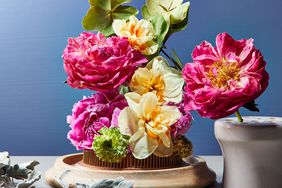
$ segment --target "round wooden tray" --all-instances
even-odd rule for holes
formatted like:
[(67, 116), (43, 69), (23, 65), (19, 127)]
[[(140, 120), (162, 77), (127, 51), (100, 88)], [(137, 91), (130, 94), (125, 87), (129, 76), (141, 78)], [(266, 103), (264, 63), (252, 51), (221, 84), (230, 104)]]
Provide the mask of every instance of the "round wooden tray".
[(196, 188), (205, 187), (211, 185), (215, 183), (216, 176), (214, 172), (208, 168), (206, 163), (204, 159), (199, 157), (195, 157), (197, 162), (193, 165), (187, 163), (183, 163), (183, 166), (179, 167), (163, 169), (146, 170), (138, 169), (113, 169), (96, 167), (84, 164), (82, 161), (82, 154), (71, 154), (57, 158), (52, 168), (51, 168), (46, 172), (45, 176), (47, 183), (53, 187), (61, 187), (58, 183), (57, 178), (63, 176), (63, 181), (71, 185), (70, 187), (75, 187), (74, 184), (77, 183), (86, 183), (95, 181), (103, 179), (115, 179), (122, 176), (125, 180), (134, 181), (134, 188)]

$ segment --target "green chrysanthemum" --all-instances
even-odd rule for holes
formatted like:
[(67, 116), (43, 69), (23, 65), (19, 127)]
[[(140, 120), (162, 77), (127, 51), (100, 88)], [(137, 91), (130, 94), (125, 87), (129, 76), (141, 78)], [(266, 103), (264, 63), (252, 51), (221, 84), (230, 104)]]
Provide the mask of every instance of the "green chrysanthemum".
[(184, 136), (177, 136), (173, 141), (174, 152), (180, 156), (181, 158), (185, 158), (191, 155), (192, 155), (193, 150), (193, 146), (190, 140), (189, 140)]
[(105, 127), (97, 131), (102, 135), (96, 136), (95, 137), (93, 143), (93, 151), (94, 149), (96, 155), (100, 160), (111, 163), (116, 163), (121, 162), (122, 158), (126, 157), (128, 150), (129, 137), (125, 136), (120, 133), (119, 129), (115, 128), (105, 128)]

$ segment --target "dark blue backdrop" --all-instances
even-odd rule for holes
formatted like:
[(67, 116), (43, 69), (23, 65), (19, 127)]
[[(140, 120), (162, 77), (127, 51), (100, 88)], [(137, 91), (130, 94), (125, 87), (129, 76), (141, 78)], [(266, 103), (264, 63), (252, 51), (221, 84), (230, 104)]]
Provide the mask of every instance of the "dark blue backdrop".
[[(68, 0), (1, 0), (0, 5), (0, 101), (0, 150), (8, 150), (13, 155), (59, 155), (77, 151), (66, 138), (69, 128), (66, 122), (66, 115), (70, 114), (73, 103), (82, 98), (83, 95), (89, 95), (90, 91), (85, 90), (81, 91), (73, 89), (63, 83), (66, 78), (62, 65), (61, 54), (66, 44), (68, 37), (77, 36), (82, 30), (80, 22), (88, 8), (88, 1)], [(260, 0), (215, 0), (211, 1), (199, 0), (191, 0), (190, 23), (186, 30), (175, 35), (168, 40), (168, 46), (177, 50), (181, 58), (187, 62), (191, 60), (191, 52), (194, 46), (204, 40), (208, 40), (214, 43), (215, 36), (220, 32), (227, 31), (237, 39), (253, 37), (256, 45), (263, 53), (268, 64), (267, 69), (271, 76), (271, 80), (268, 90), (256, 101), (260, 104), (261, 110), (260, 115), (272, 115), (281, 116), (282, 108), (281, 96), (282, 96), (281, 78), (282, 64), (281, 60), (282, 26), (282, 0), (270, 0), (266, 1)], [(207, 154), (211, 155), (220, 154), (220, 150), (213, 134), (213, 121), (201, 118), (194, 112), (195, 121), (187, 136), (193, 141), (196, 154)], [(144, 1), (133, 0), (133, 5), (140, 8)], [(243, 115), (253, 115), (254, 113), (243, 111)]]

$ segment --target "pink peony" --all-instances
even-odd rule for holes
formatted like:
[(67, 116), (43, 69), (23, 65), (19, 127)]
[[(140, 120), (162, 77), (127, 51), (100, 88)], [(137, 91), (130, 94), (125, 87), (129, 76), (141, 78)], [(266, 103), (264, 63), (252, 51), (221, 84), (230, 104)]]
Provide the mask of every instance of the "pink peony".
[(72, 87), (82, 89), (86, 88), (99, 91), (107, 91), (119, 86), (131, 77), (133, 73), (138, 67), (140, 65), (148, 61), (139, 51), (133, 49), (126, 38), (116, 37), (105, 38), (105, 36), (100, 33), (96, 34), (88, 32), (83, 32), (76, 38), (69, 38), (67, 47), (65, 49), (62, 57), (64, 61), (64, 68), (68, 76), (67, 83)]
[(193, 62), (186, 64), (183, 70), (183, 74), (186, 84), (185, 90), (187, 99), (185, 108), (191, 110), (197, 110), (201, 116), (216, 119), (227, 116), (237, 111), (242, 106), (247, 103), (252, 101), (262, 94), (268, 85), (269, 77), (265, 69), (266, 64), (260, 51), (255, 48), (253, 44), (253, 39), (234, 40), (231, 36), (226, 33), (222, 33), (217, 36), (215, 49), (209, 42), (204, 41), (200, 45), (196, 46), (192, 54)]
[(99, 134), (98, 131), (103, 127), (115, 127), (118, 125), (114, 125), (110, 122), (117, 122), (112, 118), (116, 118), (116, 112), (121, 110), (128, 105), (123, 95), (121, 95), (116, 91), (109, 91), (104, 93), (99, 92), (94, 94), (90, 97), (85, 97), (73, 106), (72, 115), (67, 117), (67, 121), (70, 125), (71, 129), (68, 134), (68, 138), (72, 143), (78, 150), (91, 149), (94, 136)]
[(170, 125), (171, 131), (170, 129), (171, 134), (175, 137), (179, 135), (183, 135), (190, 129), (192, 122), (193, 119), (189, 111), (186, 111), (185, 107), (184, 102), (182, 102), (178, 104), (178, 108), (179, 110), (182, 114), (182, 116), (178, 119), (176, 123), (174, 123), (171, 127)]

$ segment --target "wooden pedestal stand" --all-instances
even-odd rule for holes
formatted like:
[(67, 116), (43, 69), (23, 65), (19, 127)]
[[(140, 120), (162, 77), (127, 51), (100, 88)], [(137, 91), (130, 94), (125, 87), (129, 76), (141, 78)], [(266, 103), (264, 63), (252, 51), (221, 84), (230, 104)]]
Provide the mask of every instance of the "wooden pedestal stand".
[(94, 182), (98, 180), (105, 179), (115, 179), (122, 176), (127, 180), (134, 181), (134, 188), (196, 188), (205, 187), (211, 185), (215, 183), (216, 176), (214, 172), (208, 168), (206, 163), (204, 159), (197, 157), (196, 158), (198, 162), (194, 165), (190, 165), (187, 163), (183, 163), (183, 165), (179, 167), (163, 169), (114, 169), (104, 168), (87, 165), (82, 162), (82, 154), (73, 154), (60, 157), (56, 160), (52, 168), (48, 170), (45, 176), (46, 180), (51, 186), (56, 187), (60, 187), (56, 180), (56, 178), (63, 176), (63, 181), (73, 185), (69, 187), (74, 187), (75, 183), (87, 183), (91, 181)]

